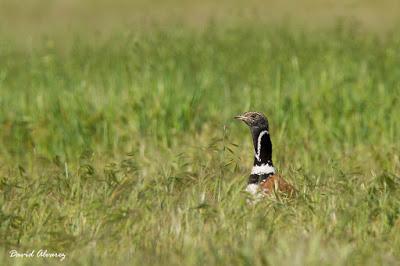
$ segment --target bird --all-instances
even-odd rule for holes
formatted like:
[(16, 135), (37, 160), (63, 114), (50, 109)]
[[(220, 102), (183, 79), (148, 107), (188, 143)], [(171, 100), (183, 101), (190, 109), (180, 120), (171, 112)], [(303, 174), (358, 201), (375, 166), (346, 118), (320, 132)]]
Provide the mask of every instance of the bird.
[(265, 196), (273, 194), (278, 191), (289, 197), (294, 195), (295, 191), (294, 187), (283, 179), (283, 177), (277, 174), (272, 159), (272, 144), (270, 136), (269, 125), (268, 120), (264, 114), (259, 112), (253, 112), (249, 111), (234, 117), (234, 118), (244, 122), (250, 129), (252, 137), (254, 149), (254, 161), (252, 170), (247, 183), (246, 191), (255, 197), (255, 201), (257, 201)]

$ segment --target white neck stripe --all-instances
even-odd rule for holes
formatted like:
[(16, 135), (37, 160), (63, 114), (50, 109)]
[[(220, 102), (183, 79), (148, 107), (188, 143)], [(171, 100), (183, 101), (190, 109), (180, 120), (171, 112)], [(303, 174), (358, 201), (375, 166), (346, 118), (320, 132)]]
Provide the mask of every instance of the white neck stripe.
[(258, 175), (263, 174), (275, 174), (275, 168), (272, 166), (268, 164), (263, 164), (261, 165), (257, 165), (253, 166), (251, 173), (252, 174)]
[(261, 151), (261, 142), (262, 138), (265, 134), (269, 134), (268, 130), (265, 130), (261, 132), (260, 133), (258, 137), (257, 146), (257, 151), (255, 152), (255, 156), (258, 161), (261, 161), (260, 155)]

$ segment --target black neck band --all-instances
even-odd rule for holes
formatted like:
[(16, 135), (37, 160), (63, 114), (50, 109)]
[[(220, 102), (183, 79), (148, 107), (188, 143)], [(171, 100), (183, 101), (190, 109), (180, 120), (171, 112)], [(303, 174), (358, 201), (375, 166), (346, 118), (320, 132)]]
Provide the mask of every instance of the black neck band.
[(273, 173), (269, 173), (267, 174), (251, 174), (249, 177), (248, 185), (249, 184), (258, 184), (263, 181), (268, 179), (271, 176), (275, 174)]
[(268, 129), (266, 128), (251, 128), (252, 134), (254, 149), (255, 156), (254, 157), (254, 165), (258, 165), (267, 164), (267, 163), (272, 161), (272, 145)]

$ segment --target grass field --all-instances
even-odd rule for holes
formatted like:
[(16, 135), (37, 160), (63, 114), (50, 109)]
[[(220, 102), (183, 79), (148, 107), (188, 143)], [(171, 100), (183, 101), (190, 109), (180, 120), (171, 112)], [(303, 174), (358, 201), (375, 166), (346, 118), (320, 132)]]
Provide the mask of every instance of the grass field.
[[(163, 27), (141, 32), (125, 28), (98, 39), (79, 34), (67, 40), (49, 35), (36, 39), (30, 46), (10, 34), (0, 42), (0, 261), (12, 265), (56, 264), (79, 265), (400, 265), (400, 53), (400, 31), (389, 31), (383, 35), (346, 23), (310, 31), (286, 26), (247, 22), (234, 24), (210, 23), (201, 30), (183, 26)], [(244, 189), (252, 163), (252, 149), (248, 128), (231, 118), (246, 110), (262, 111), (269, 117), (276, 167), (300, 192), (295, 199), (274, 197), (254, 206), (247, 205)], [(66, 259), (8, 258), (12, 248), (22, 252), (42, 249), (66, 253)]]

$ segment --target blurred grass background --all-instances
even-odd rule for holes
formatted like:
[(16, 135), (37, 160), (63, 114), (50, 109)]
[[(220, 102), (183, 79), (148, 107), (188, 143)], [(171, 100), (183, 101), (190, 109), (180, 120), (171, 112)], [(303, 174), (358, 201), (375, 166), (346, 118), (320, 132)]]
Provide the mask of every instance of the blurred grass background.
[(195, 28), (203, 28), (212, 21), (221, 25), (237, 24), (244, 21), (262, 22), (270, 24), (286, 24), (290, 23), (298, 27), (312, 29), (331, 26), (336, 24), (338, 19), (351, 20), (371, 31), (378, 32), (384, 32), (394, 29), (398, 26), (400, 9), (400, 1), (392, 0), (375, 1), (371, 0), (339, 0), (335, 1), (307, 0), (296, 1), (290, 0), (269, 0), (265, 1), (257, 0), (242, 1), (244, 0), (196, 1), (174, 0), (155, 1), (135, 0), (136, 1), (120, 0), (111, 1), (105, 0), (87, 0), (83, 1), (73, 0), (28, 0), (24, 1), (0, 0), (0, 29), (5, 33), (19, 39), (35, 38), (44, 34), (56, 35), (61, 38), (71, 37), (71, 33), (81, 32), (85, 36), (102, 33), (109, 33), (116, 30), (127, 29), (142, 30), (151, 28), (155, 26), (168, 28), (177, 24), (181, 24)]
[[(186, 265), (204, 264), (221, 265), (398, 265), (400, 252), (399, 127), (400, 67), (398, 19), (399, 10), (397, 1), (221, 1), (217, 2), (161, 1), (3, 1), (0, 5), (0, 239), (2, 264), (23, 265), (58, 263), (53, 259), (12, 259), (7, 257), (10, 249), (22, 251), (44, 249), (67, 253), (66, 264), (79, 265), (117, 264)], [(270, 120), (275, 163), (279, 171), (299, 189), (299, 196), (292, 200), (275, 197), (256, 206), (248, 207), (243, 191), (252, 162), (252, 149), (248, 129), (231, 119), (235, 115), (246, 110), (258, 110), (266, 113)]]

